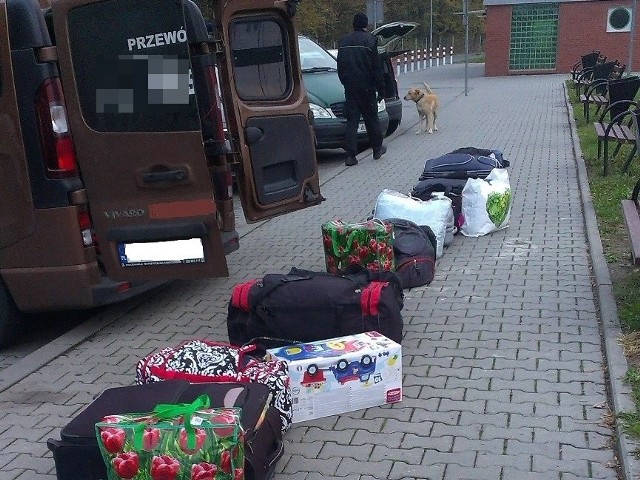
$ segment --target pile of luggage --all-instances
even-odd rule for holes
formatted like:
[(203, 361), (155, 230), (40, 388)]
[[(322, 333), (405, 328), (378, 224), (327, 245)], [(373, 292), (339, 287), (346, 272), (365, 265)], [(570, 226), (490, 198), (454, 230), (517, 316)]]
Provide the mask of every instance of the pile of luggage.
[(508, 226), (512, 198), (506, 168), (510, 165), (499, 151), (468, 147), (428, 160), (410, 195), (385, 188), (379, 195), (370, 219), (361, 222), (327, 221), (321, 228), (326, 267), (324, 272), (292, 268), (288, 273), (274, 273), (240, 283), (230, 291), (227, 319), (229, 343), (199, 339), (191, 340), (153, 352), (137, 361), (135, 385), (107, 389), (61, 431), (61, 438), (47, 440), (56, 464), (57, 479), (164, 478), (268, 479), (273, 476), (278, 459), (283, 455), (283, 437), (294, 422), (402, 400), (402, 382), (403, 290), (429, 285), (434, 279), (436, 264), (457, 235), (481, 236)]
[(455, 228), (465, 236), (481, 236), (507, 227), (511, 205), (511, 192), (507, 170), (510, 164), (499, 150), (465, 147), (426, 161), (424, 169), (411, 193), (412, 198), (428, 201), (436, 195), (444, 195), (450, 199), (454, 218)]

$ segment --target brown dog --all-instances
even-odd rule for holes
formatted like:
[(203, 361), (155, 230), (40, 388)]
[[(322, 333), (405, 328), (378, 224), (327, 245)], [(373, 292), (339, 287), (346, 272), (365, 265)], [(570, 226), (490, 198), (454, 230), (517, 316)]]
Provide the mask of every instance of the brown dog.
[(426, 130), (430, 134), (434, 131), (438, 131), (436, 123), (437, 112), (439, 105), (439, 99), (437, 95), (425, 81), (424, 84), (424, 88), (414, 87), (410, 88), (404, 98), (404, 100), (415, 102), (420, 119), (419, 129), (414, 133), (418, 134)]

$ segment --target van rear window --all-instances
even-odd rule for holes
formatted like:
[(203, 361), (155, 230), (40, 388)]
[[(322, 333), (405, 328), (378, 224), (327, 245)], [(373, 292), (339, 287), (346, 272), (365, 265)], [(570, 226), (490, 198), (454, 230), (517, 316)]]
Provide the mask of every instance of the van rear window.
[(83, 116), (89, 127), (98, 131), (126, 132), (191, 131), (199, 130), (200, 126), (189, 60), (189, 45), (181, 3), (170, 0), (112, 0), (77, 7), (69, 12), (69, 37), (75, 77)]
[(232, 22), (230, 29), (230, 42), (233, 59), (233, 66), (237, 92), (240, 98), (247, 100), (274, 100), (281, 99), (288, 95), (292, 87), (291, 70), (288, 62), (289, 54), (287, 50), (285, 31), (275, 18), (263, 17), (254, 17)]

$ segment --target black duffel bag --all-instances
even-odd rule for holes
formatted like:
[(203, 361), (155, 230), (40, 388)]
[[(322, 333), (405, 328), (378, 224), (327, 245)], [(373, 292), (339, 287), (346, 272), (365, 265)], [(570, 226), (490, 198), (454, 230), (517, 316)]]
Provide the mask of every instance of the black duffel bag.
[(427, 285), (433, 280), (435, 272), (436, 250), (437, 240), (429, 225), (419, 226), (413, 222), (405, 219), (392, 218), (385, 220), (393, 224), (394, 240), (395, 273), (400, 280), (403, 289), (420, 286)]
[(283, 342), (297, 343), (310, 342), (370, 331), (375, 331), (401, 344), (403, 323), (401, 313), (403, 305), (403, 293), (399, 278), (393, 272), (385, 271), (376, 272), (361, 268), (342, 275), (337, 275), (292, 268), (288, 274), (267, 274), (262, 279), (249, 281), (235, 286), (228, 307), (227, 325), (230, 344), (243, 345), (260, 338), (264, 348), (270, 348), (269, 339), (277, 339), (278, 343), (271, 346), (281, 346)]

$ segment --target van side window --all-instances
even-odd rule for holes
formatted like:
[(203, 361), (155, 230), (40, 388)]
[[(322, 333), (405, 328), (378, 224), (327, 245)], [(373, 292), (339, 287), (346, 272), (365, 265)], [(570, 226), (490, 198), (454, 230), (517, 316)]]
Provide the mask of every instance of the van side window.
[(232, 22), (230, 29), (230, 41), (233, 58), (233, 64), (237, 93), (242, 100), (277, 100), (286, 97), (290, 92), (292, 87), (291, 70), (285, 59), (289, 57), (285, 40), (285, 31), (275, 18), (259, 17)]

